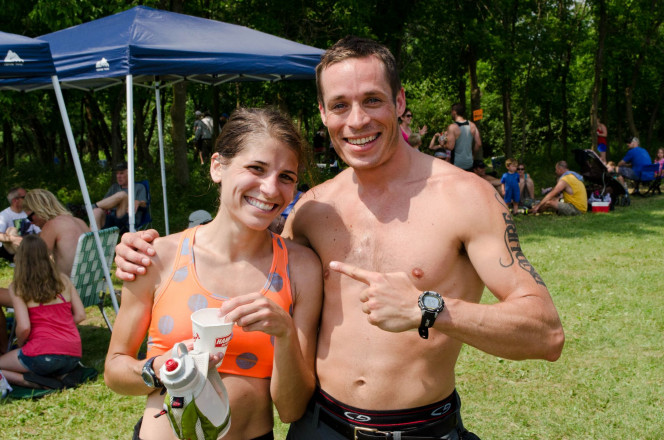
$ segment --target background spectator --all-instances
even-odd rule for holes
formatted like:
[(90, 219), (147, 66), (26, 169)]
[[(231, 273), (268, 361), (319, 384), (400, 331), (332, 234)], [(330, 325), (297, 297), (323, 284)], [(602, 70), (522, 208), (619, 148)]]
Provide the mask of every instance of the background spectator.
[(41, 228), (40, 236), (46, 244), (54, 259), (57, 267), (63, 275), (70, 276), (79, 236), (90, 231), (86, 223), (82, 220), (72, 215), (57, 199), (52, 193), (43, 189), (34, 189), (27, 193), (24, 204), (29, 219)]
[[(0, 257), (13, 262), (15, 252), (22, 239), (21, 229), (17, 229), (15, 226), (17, 220), (27, 219), (27, 215), (24, 211), (23, 204), (26, 194), (25, 188), (15, 187), (9, 190), (7, 197), (8, 202), (11, 203), (9, 207), (0, 212)], [(27, 233), (38, 233), (40, 230), (38, 226), (27, 224)]]
[[(114, 167), (116, 183), (113, 183), (102, 200), (93, 205), (93, 213), (99, 230), (116, 226), (123, 232), (129, 231), (128, 220), (128, 174), (126, 162), (121, 162)], [(134, 190), (134, 200), (135, 224), (140, 224), (142, 217), (142, 212), (137, 208), (147, 206), (147, 192), (145, 186), (136, 182)]]
[(524, 163), (519, 163), (517, 167), (517, 171), (519, 175), (519, 184), (521, 203), (524, 207), (531, 208), (535, 199), (534, 182), (530, 175), (526, 172)]

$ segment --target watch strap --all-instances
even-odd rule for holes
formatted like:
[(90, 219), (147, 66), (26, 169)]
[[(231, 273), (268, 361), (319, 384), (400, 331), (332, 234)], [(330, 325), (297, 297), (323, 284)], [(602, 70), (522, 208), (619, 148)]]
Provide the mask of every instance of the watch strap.
[(164, 385), (156, 375), (153, 365), (154, 361), (155, 360), (157, 356), (152, 357), (146, 361), (143, 367), (143, 371), (151, 376), (152, 380), (153, 380), (154, 388), (162, 388)]

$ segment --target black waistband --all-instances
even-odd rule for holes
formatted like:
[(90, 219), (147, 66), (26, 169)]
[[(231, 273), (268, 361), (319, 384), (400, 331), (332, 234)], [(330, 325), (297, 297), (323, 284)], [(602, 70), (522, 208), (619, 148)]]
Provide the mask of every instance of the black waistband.
[[(394, 438), (392, 432), (402, 432), (401, 439), (432, 438), (431, 435), (442, 436), (456, 428), (457, 424), (457, 416), (460, 405), (456, 391), (446, 398), (436, 403), (420, 407), (402, 410), (378, 411), (369, 411), (349, 406), (337, 401), (320, 389), (314, 396), (318, 410), (318, 419), (349, 439), (381, 439)], [(418, 437), (419, 433), (425, 436)]]

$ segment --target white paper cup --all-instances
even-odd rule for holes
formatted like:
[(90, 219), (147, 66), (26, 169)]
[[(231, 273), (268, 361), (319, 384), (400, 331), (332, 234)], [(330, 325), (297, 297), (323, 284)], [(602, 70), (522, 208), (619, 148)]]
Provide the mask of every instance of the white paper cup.
[(215, 354), (220, 352), (225, 354), (228, 345), (232, 337), (233, 322), (226, 322), (225, 316), (219, 317), (219, 308), (203, 308), (191, 314), (194, 343), (194, 351), (201, 352), (207, 352), (211, 354)]

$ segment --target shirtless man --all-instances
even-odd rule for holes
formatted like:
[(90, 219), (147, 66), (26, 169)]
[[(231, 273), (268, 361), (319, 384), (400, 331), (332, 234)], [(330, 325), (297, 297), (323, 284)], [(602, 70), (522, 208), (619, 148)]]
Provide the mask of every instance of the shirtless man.
[(44, 240), (56, 263), (58, 270), (66, 276), (70, 276), (75, 256), (79, 235), (90, 231), (86, 223), (82, 220), (73, 216), (57, 199), (52, 193), (43, 189), (35, 189), (27, 193), (23, 205), (30, 221), (41, 228), (40, 237)]
[(471, 170), (474, 155), (480, 150), (482, 143), (479, 131), (474, 123), (465, 119), (465, 111), (463, 105), (456, 103), (451, 108), (451, 115), (454, 122), (448, 126), (448, 134), (446, 148), (453, 152), (453, 156), (452, 163), (456, 166), (467, 171), (473, 171)]
[[(397, 438), (437, 438), (442, 439), (475, 438), (463, 428), (459, 414), (460, 402), (455, 390), (455, 365), (463, 342), (499, 357), (510, 359), (542, 358), (553, 362), (560, 356), (565, 339), (558, 314), (543, 280), (522, 254), (510, 212), (488, 181), (411, 148), (400, 134), (397, 118), (407, 106), (393, 56), (385, 47), (370, 40), (346, 37), (327, 51), (316, 71), (320, 114), (338, 154), (351, 167), (303, 195), (288, 219), (283, 233), (315, 249), (326, 269), (324, 300), (319, 333), (316, 366), (320, 386), (303, 418), (290, 426), (288, 439), (374, 439)], [(117, 250), (118, 277), (131, 280), (136, 273), (143, 273), (154, 250), (144, 239), (153, 240), (156, 230), (124, 236)], [(491, 305), (479, 304), (485, 284), (500, 301)], [(420, 297), (428, 308), (418, 306)]]

